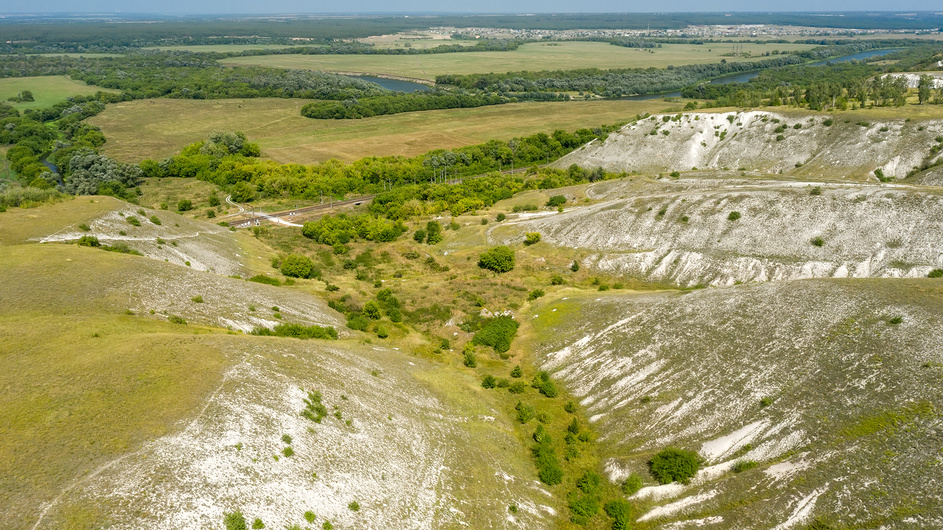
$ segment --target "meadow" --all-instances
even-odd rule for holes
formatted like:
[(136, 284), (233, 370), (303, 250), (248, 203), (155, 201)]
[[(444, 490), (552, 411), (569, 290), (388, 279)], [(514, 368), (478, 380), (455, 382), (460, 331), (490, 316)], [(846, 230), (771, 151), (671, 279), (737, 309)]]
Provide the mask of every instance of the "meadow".
[(506, 140), (519, 136), (562, 129), (568, 131), (625, 121), (639, 114), (681, 110), (682, 103), (659, 100), (634, 101), (622, 100), (541, 103), (519, 103), (469, 109), (455, 109), (408, 113), (355, 120), (314, 120), (300, 116), (300, 108), (307, 101), (283, 99), (197, 100), (152, 99), (114, 104), (88, 122), (101, 127), (108, 141), (102, 149), (107, 155), (126, 162), (138, 162), (146, 158), (159, 159), (173, 155), (186, 145), (204, 139), (213, 131), (243, 131), (253, 141), (260, 144), (263, 157), (286, 163), (312, 163), (334, 158), (349, 162), (367, 156), (414, 156), (439, 148), (448, 149), (485, 142), (492, 139)]
[[(564, 70), (588, 68), (612, 69), (619, 68), (663, 68), (673, 65), (717, 63), (728, 57), (732, 50), (733, 44), (665, 44), (660, 48), (648, 49), (626, 48), (599, 42), (562, 41), (523, 44), (517, 50), (502, 52), (476, 52), (407, 56), (343, 55), (283, 55), (228, 58), (220, 62), (226, 65), (280, 67), (284, 68), (383, 74), (429, 80), (444, 74), (502, 73), (530, 70)], [(775, 50), (790, 52), (812, 49), (814, 45), (787, 43), (765, 44), (740, 44), (742, 52), (751, 54), (753, 58), (738, 58), (737, 60), (759, 60), (761, 54)]]
[(6, 101), (11, 97), (15, 96), (24, 90), (32, 91), (34, 98), (33, 102), (11, 103), (13, 107), (19, 110), (49, 107), (64, 100), (70, 96), (94, 94), (99, 91), (112, 92), (116, 91), (86, 84), (80, 81), (73, 81), (69, 76), (57, 76), (25, 77), (0, 79), (0, 101)]

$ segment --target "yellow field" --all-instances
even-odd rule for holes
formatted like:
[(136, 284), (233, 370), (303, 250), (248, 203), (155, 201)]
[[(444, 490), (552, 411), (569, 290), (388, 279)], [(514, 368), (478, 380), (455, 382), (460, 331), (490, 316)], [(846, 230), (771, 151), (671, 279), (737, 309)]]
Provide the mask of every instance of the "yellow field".
[(443, 45), (451, 45), (472, 46), (476, 44), (476, 40), (452, 40), (450, 35), (443, 33), (430, 30), (398, 33), (397, 34), (373, 36), (364, 38), (358, 40), (362, 42), (374, 45), (377, 48), (386, 48), (391, 49), (402, 48), (425, 49), (432, 48)]
[(263, 156), (284, 163), (312, 163), (333, 158), (349, 161), (372, 155), (380, 156), (395, 155), (415, 156), (437, 148), (453, 148), (484, 142), (491, 139), (504, 139), (561, 129), (568, 131), (625, 121), (639, 114), (679, 110), (682, 103), (671, 103), (660, 100), (636, 101), (592, 101), (545, 103), (520, 103), (470, 109), (456, 109), (408, 113), (357, 120), (317, 120), (301, 117), (300, 108), (307, 101), (283, 99), (193, 100), (153, 99), (119, 103), (108, 107), (103, 113), (89, 119), (90, 123), (101, 127), (108, 141), (103, 148), (104, 153), (122, 161), (135, 162), (148, 158), (159, 159), (175, 154), (185, 145), (204, 139), (213, 131), (242, 131), (261, 146)]
[(15, 96), (24, 90), (32, 91), (35, 101), (22, 103), (10, 103), (19, 110), (49, 107), (64, 100), (69, 96), (94, 94), (99, 91), (108, 92), (119, 92), (114, 90), (88, 85), (81, 81), (75, 81), (67, 76), (41, 76), (39, 77), (21, 77), (0, 79), (0, 101), (5, 101), (9, 98)]
[[(689, 44), (664, 44), (662, 48), (648, 49), (631, 49), (598, 42), (542, 42), (525, 44), (516, 50), (504, 52), (475, 52), (405, 56), (361, 55), (285, 55), (228, 58), (221, 62), (228, 65), (250, 65), (331, 71), (376, 73), (421, 79), (434, 80), (437, 75), (447, 74), (500, 73), (522, 71), (591, 68), (609, 69), (616, 68), (663, 68), (669, 65), (702, 64), (719, 62), (732, 52), (732, 44), (693, 45)], [(740, 60), (747, 61), (763, 59), (757, 55), (774, 50), (791, 51), (811, 49), (812, 45), (787, 43), (767, 44), (749, 44), (737, 44), (754, 57)]]

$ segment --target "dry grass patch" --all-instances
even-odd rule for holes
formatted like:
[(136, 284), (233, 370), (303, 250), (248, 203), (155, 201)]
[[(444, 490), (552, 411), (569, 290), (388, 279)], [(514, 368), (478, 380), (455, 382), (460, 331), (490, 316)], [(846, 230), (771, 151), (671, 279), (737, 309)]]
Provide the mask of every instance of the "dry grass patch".
[(126, 162), (135, 162), (148, 158), (159, 160), (177, 153), (184, 146), (204, 139), (214, 131), (241, 130), (261, 146), (263, 156), (284, 163), (312, 163), (334, 158), (349, 162), (367, 156), (405, 155), (414, 156), (439, 148), (453, 148), (485, 142), (491, 139), (507, 140), (513, 137), (561, 129), (569, 131), (625, 121), (637, 114), (680, 111), (681, 104), (659, 100), (637, 101), (600, 101), (511, 104), (471, 109), (455, 109), (408, 113), (357, 120), (315, 120), (302, 117), (299, 110), (307, 100), (264, 99), (197, 100), (152, 99), (113, 104), (99, 115), (89, 119), (90, 123), (101, 127), (109, 142), (102, 149), (107, 155)]

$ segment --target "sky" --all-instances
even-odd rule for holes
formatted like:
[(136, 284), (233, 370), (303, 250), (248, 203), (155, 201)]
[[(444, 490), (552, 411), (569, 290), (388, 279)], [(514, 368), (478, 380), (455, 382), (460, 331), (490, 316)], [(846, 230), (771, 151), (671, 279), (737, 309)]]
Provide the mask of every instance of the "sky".
[(303, 14), (353, 13), (611, 13), (670, 11), (705, 12), (739, 11), (744, 12), (783, 11), (924, 11), (933, 9), (934, 1), (918, 0), (792, 0), (785, 2), (777, 0), (518, 0), (511, 2), (504, 0), (410, 0), (395, 2), (376, 0), (346, 0), (342, 2), (291, 0), (163, 0), (144, 2), (133, 0), (41, 0), (37, 2), (6, 1), (0, 2), (0, 13), (149, 13), (172, 14), (217, 14), (221, 15), (294, 13)]

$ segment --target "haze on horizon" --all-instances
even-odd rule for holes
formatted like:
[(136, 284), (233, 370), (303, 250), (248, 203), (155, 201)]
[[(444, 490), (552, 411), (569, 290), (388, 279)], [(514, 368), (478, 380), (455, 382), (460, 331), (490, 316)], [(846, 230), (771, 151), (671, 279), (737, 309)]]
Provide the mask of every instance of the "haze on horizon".
[(606, 13), (699, 12), (705, 13), (730, 12), (752, 13), (761, 12), (856, 12), (879, 11), (884, 12), (927, 11), (930, 7), (929, 3), (912, 0), (892, 2), (885, 0), (834, 0), (825, 4), (815, 0), (797, 0), (788, 4), (771, 0), (728, 0), (705, 2), (694, 0), (668, 0), (656, 3), (647, 1), (593, 0), (579, 3), (561, 0), (526, 0), (510, 3), (499, 0), (482, 0), (473, 3), (454, 0), (410, 0), (399, 4), (374, 0), (351, 0), (343, 4), (343, 8), (335, 3), (294, 0), (277, 0), (266, 2), (239, 0), (194, 2), (183, 0), (168, 0), (143, 5), (122, 0), (54, 0), (40, 4), (6, 3), (0, 7), (0, 14), (51, 14), (55, 13), (209, 15), (341, 14), (419, 14)]

